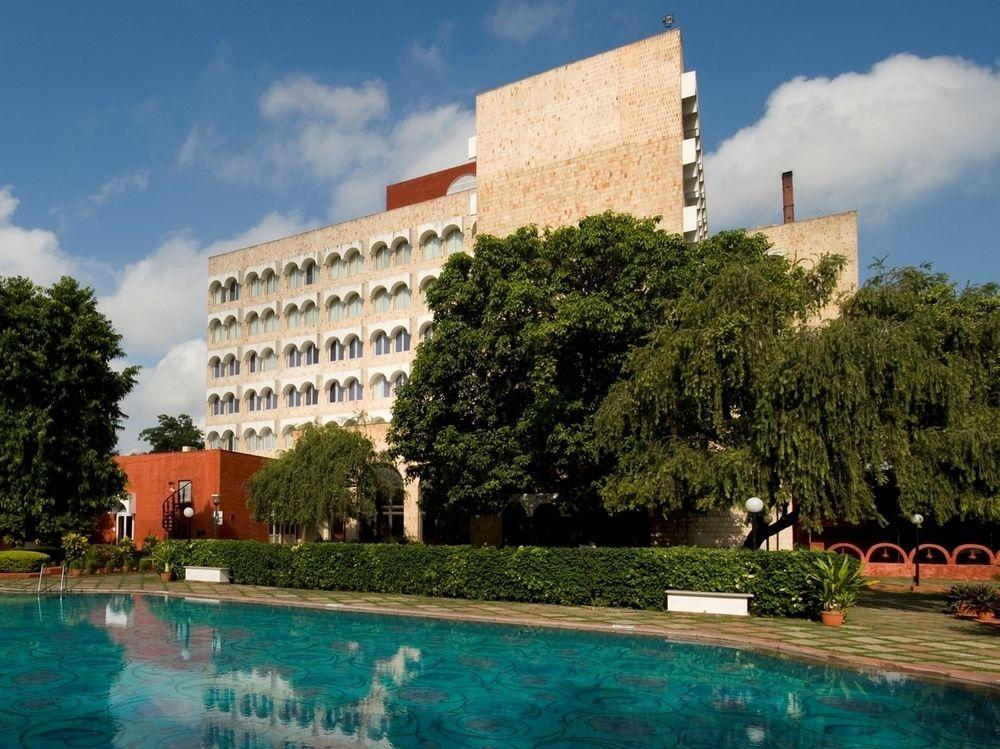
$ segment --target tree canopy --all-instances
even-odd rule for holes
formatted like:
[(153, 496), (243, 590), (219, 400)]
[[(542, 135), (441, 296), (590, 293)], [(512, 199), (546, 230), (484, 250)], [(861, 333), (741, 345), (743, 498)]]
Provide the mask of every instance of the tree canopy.
[(94, 293), (67, 276), (46, 289), (38, 287), (26, 278), (0, 278), (0, 464), (0, 535), (18, 540), (55, 539), (67, 531), (89, 533), (97, 516), (110, 510), (124, 491), (125, 477), (114, 461), (113, 453), (122, 419), (121, 400), (133, 389), (138, 369), (134, 367), (116, 368), (114, 361), (122, 357), (121, 337), (98, 309)]
[(373, 518), (380, 507), (401, 498), (403, 490), (402, 478), (389, 456), (377, 451), (370, 439), (358, 431), (345, 429), (334, 423), (319, 427), (309, 423), (299, 428), (294, 447), (268, 463), (252, 476), (248, 484), (248, 506), (254, 519), (260, 522), (278, 522), (331, 527), (338, 521)]
[(817, 325), (815, 315), (830, 299), (841, 260), (827, 257), (808, 270), (767, 254), (763, 239), (732, 234), (725, 262), (686, 290), (648, 344), (634, 351), (619, 382), (600, 409), (597, 421), (603, 446), (618, 458), (602, 489), (606, 501), (612, 508), (647, 507), (665, 511), (733, 506), (756, 494), (780, 516), (771, 533), (797, 520), (814, 527), (824, 520), (881, 521), (918, 511), (939, 522), (969, 514), (997, 517), (996, 495), (1000, 482), (1000, 415), (997, 411), (999, 300), (994, 286), (958, 288), (943, 275), (916, 268), (881, 270), (853, 295), (841, 299), (838, 317)]
[(148, 443), (153, 453), (179, 451), (188, 446), (201, 449), (204, 445), (204, 436), (201, 430), (195, 426), (190, 415), (182, 414), (175, 416), (160, 414), (157, 418), (157, 426), (144, 429), (140, 433), (140, 439)]
[(629, 348), (644, 340), (662, 318), (664, 302), (676, 295), (685, 282), (687, 246), (681, 237), (656, 230), (655, 221), (608, 213), (587, 218), (577, 226), (541, 231), (527, 226), (504, 239), (481, 234), (477, 239), (474, 258), (461, 253), (450, 257), (427, 299), (434, 316), (433, 336), (419, 345), (408, 383), (400, 389), (394, 404), (390, 441), (396, 454), (406, 459), (410, 474), (422, 479), (422, 508), (432, 515), (470, 515), (500, 511), (514, 493), (533, 492), (556, 493), (563, 508), (580, 512), (599, 506), (598, 484), (610, 468), (596, 446), (592, 415), (619, 374)]

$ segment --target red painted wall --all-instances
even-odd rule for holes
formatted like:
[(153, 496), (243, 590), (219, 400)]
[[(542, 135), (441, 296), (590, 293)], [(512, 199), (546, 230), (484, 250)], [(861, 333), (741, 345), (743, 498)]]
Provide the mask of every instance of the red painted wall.
[[(223, 524), (218, 527), (218, 538), (268, 540), (267, 525), (251, 520), (246, 504), (246, 482), (269, 459), (259, 456), (223, 450), (198, 451), (117, 456), (116, 460), (128, 477), (127, 491), (135, 495), (134, 537), (138, 546), (151, 533), (163, 539), (166, 535), (162, 525), (162, 503), (172, 491), (169, 482), (176, 488), (181, 480), (192, 481), (191, 496), (195, 515), (189, 522), (180, 517), (174, 538), (214, 538), (212, 493), (220, 493), (220, 509), (224, 514)], [(115, 536), (115, 515), (108, 515), (99, 525), (99, 534), (105, 542), (113, 541)]]
[(386, 186), (386, 210), (391, 210), (447, 195), (447, 188), (459, 177), (467, 174), (476, 175), (476, 162), (468, 163)]

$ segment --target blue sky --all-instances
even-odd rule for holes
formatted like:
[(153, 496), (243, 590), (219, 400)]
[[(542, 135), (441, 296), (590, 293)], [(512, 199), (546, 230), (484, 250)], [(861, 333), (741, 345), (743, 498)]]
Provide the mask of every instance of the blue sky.
[[(143, 420), (160, 408), (201, 411), (204, 363), (198, 345), (204, 323), (204, 292), (193, 280), (210, 252), (379, 209), (384, 183), (455, 162), (471, 129), (475, 93), (656, 33), (664, 12), (673, 12), (683, 32), (687, 67), (698, 71), (711, 229), (779, 220), (778, 170), (795, 168), (799, 217), (856, 208), (860, 211), (862, 264), (885, 254), (893, 265), (929, 261), (960, 280), (1000, 280), (994, 237), (1000, 233), (1000, 37), (1000, 3), (876, 2), (648, 2), (569, 0), (464, 2), (191, 2), (6, 2), (0, 33), (0, 274), (27, 273), (44, 283), (66, 269), (95, 285), (109, 314), (125, 333), (129, 358), (147, 367), (132, 411)], [(174, 283), (178, 310), (165, 321), (163, 296)]]

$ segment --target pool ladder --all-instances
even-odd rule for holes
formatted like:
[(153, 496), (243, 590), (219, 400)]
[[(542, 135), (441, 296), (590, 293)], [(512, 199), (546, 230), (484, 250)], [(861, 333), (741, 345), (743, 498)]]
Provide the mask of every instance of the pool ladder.
[[(69, 567), (65, 562), (61, 567), (59, 587), (59, 593), (61, 594), (66, 592), (68, 588), (68, 577)], [(44, 565), (40, 568), (37, 590), (38, 593), (42, 592), (42, 583), (46, 568)]]

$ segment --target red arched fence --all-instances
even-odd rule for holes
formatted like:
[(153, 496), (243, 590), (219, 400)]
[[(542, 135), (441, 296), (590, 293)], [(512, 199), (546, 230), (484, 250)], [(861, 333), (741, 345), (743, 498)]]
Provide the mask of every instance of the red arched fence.
[[(1000, 549), (995, 552), (980, 544), (962, 544), (950, 550), (937, 544), (923, 543), (919, 546), (921, 578), (990, 581), (1000, 570)], [(912, 577), (914, 573), (916, 548), (907, 550), (896, 544), (884, 542), (871, 545), (866, 551), (854, 544), (843, 542), (830, 545), (827, 550), (851, 555), (863, 562), (863, 573), (868, 576), (889, 577)], [(813, 548), (825, 548), (822, 543), (813, 543)]]

